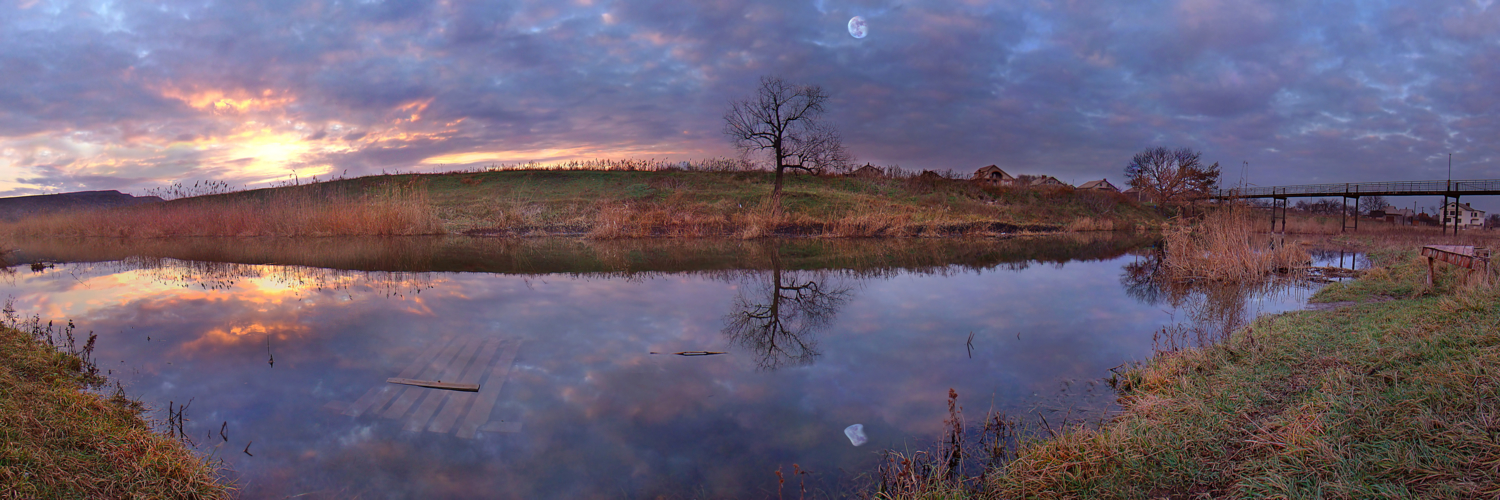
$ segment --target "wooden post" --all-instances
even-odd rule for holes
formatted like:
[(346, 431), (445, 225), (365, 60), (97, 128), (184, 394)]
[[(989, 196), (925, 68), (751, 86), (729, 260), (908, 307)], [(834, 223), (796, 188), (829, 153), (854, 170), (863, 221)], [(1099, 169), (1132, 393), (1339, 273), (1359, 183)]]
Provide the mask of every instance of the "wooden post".
[(1434, 274), (1434, 257), (1428, 256), (1428, 269), (1426, 282), (1429, 287), (1433, 286)]

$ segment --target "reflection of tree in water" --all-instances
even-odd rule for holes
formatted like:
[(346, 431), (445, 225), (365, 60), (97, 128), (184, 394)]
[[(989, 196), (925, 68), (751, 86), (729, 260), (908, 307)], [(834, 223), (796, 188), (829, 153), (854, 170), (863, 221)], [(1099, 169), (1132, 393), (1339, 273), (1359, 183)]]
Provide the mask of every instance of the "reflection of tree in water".
[(1252, 309), (1252, 304), (1258, 304), (1260, 300), (1311, 289), (1312, 285), (1305, 281), (1291, 277), (1267, 277), (1266, 279), (1242, 282), (1188, 282), (1165, 279), (1160, 271), (1162, 255), (1161, 249), (1151, 249), (1124, 266), (1120, 281), (1128, 295), (1145, 304), (1154, 305), (1163, 304), (1186, 314), (1185, 320), (1165, 327), (1157, 336), (1158, 350), (1175, 350), (1181, 348), (1206, 345), (1226, 339), (1234, 331), (1248, 324), (1258, 310)]
[(724, 332), (732, 342), (758, 355), (758, 366), (766, 371), (783, 367), (811, 364), (821, 353), (817, 349), (816, 333), (827, 326), (851, 296), (851, 288), (829, 272), (782, 271), (779, 261), (773, 261), (773, 271), (747, 273), (735, 301), (734, 308), (725, 318)]

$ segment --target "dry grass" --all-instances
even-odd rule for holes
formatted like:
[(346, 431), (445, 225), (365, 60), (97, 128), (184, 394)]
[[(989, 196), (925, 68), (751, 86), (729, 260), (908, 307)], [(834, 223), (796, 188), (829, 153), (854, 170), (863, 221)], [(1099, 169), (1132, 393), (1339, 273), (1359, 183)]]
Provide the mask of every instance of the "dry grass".
[(1306, 311), (1260, 318), (1221, 344), (1164, 354), (1126, 373), (1121, 380), (1123, 414), (1101, 430), (1078, 429), (1054, 439), (1027, 443), (992, 479), (982, 496), (1004, 498), (1220, 498), (1493, 498), (1500, 494), (1500, 374), (1493, 367), (1499, 363), (1500, 290), (1446, 270), (1434, 289), (1421, 284), (1426, 265), (1409, 250), (1379, 259), (1385, 271), (1368, 273), (1356, 283), (1330, 285), (1314, 301), (1348, 298), (1345, 288), (1358, 287), (1380, 302), (1328, 311)]
[(1116, 230), (1116, 221), (1112, 219), (1089, 217), (1082, 217), (1068, 224), (1065, 228), (1066, 231), (1074, 232), (1091, 231), (1112, 231)]
[(1304, 266), (1312, 259), (1299, 245), (1273, 245), (1258, 241), (1255, 214), (1241, 205), (1233, 205), (1210, 211), (1199, 221), (1175, 220), (1164, 233), (1165, 254), (1161, 264), (1164, 277), (1175, 280), (1240, 281), (1262, 279), (1269, 273)]
[[(531, 165), (439, 174), (404, 174), (328, 180), (252, 191), (223, 193), (223, 186), (211, 185), (207, 195), (182, 198), (163, 203), (112, 210), (48, 215), (0, 225), (0, 237), (85, 236), (150, 238), (180, 236), (303, 236), (436, 234), (441, 232), (509, 236), (580, 235), (598, 239), (728, 236), (746, 238), (781, 236), (879, 237), (900, 236), (1006, 235), (1070, 230), (1077, 231), (1138, 230), (1156, 225), (1161, 218), (1151, 211), (1117, 194), (1058, 189), (996, 188), (944, 177), (789, 175), (778, 207), (768, 206), (772, 174), (729, 159), (687, 164), (648, 161), (585, 162), (546, 166)], [(179, 186), (166, 194), (191, 196), (204, 188)]]
[(215, 468), (175, 439), (152, 432), (140, 415), (141, 407), (118, 394), (107, 398), (81, 389), (101, 383), (86, 358), (89, 348), (59, 350), (49, 347), (38, 332), (46, 331), (46, 339), (53, 339), (51, 328), (42, 329), (39, 324), (28, 332), (0, 325), (0, 499), (66, 498), (225, 498), (230, 492), (217, 481)]
[(1081, 230), (1126, 229), (1152, 225), (1159, 217), (1138, 205), (1120, 198), (1071, 190), (1038, 190), (987, 188), (965, 181), (942, 178), (866, 177), (789, 175), (778, 210), (767, 206), (771, 174), (759, 171), (649, 170), (561, 170), (510, 170), (467, 174), (429, 176), (430, 192), (448, 231), (480, 235), (508, 235), (575, 234), (599, 239), (719, 236), (750, 238), (793, 235), (841, 237), (948, 236), (956, 234), (1008, 234), (1057, 231), (1084, 217), (1092, 220), (1075, 227)]
[(0, 224), (0, 236), (13, 238), (36, 237), (108, 237), (153, 238), (189, 236), (307, 236), (440, 234), (443, 226), (427, 199), (426, 190), (420, 185), (389, 185), (366, 191), (331, 189), (325, 184), (189, 198), (162, 203), (105, 210), (50, 214)]

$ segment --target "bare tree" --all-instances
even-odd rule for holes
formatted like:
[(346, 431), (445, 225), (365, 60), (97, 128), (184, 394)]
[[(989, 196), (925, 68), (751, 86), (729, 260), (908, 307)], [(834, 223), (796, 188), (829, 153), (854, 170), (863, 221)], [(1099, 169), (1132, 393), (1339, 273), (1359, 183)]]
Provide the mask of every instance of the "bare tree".
[(846, 169), (851, 159), (842, 146), (840, 136), (832, 126), (818, 121), (829, 98), (820, 86), (792, 84), (778, 77), (762, 77), (760, 86), (753, 97), (732, 102), (724, 117), (726, 123), (724, 132), (743, 153), (765, 152), (770, 155), (775, 173), (773, 200), (779, 200), (783, 175), (786, 168), (814, 172)]
[(1206, 195), (1212, 192), (1217, 185), (1220, 175), (1218, 162), (1206, 167), (1200, 161), (1201, 154), (1186, 147), (1173, 150), (1163, 147), (1157, 147), (1135, 154), (1125, 171), (1130, 185), (1135, 188), (1148, 198), (1163, 204), (1184, 201), (1194, 196)]
[(1377, 211), (1383, 211), (1389, 204), (1388, 200), (1383, 196), (1376, 195), (1360, 197), (1359, 208), (1363, 213), (1368, 214)]

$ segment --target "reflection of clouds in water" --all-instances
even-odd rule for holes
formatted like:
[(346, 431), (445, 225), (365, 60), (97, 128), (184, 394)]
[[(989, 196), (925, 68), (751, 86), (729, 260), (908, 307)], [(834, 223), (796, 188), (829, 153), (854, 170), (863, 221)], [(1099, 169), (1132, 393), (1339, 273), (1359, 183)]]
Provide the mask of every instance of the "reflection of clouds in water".
[[(733, 346), (722, 330), (738, 298), (766, 291), (768, 272), (640, 274), (621, 279), (598, 275), (388, 274), (281, 269), (270, 266), (239, 267), (223, 288), (165, 283), (144, 269), (97, 270), (80, 281), (59, 273), (19, 277), (11, 289), (19, 304), (50, 304), (54, 312), (100, 332), (100, 359), (122, 367), (131, 393), (156, 404), (195, 398), (189, 432), (212, 433), (228, 420), (231, 438), (220, 455), (244, 478), (246, 496), (277, 496), (315, 491), (334, 496), (484, 496), (485, 492), (521, 497), (671, 494), (700, 486), (710, 495), (734, 496), (770, 485), (769, 471), (793, 462), (827, 471), (865, 469), (874, 455), (853, 448), (841, 431), (851, 423), (863, 423), (874, 447), (902, 446), (938, 436), (950, 386), (975, 415), (990, 406), (1020, 412), (1054, 396), (1064, 381), (1097, 379), (1118, 363), (1149, 356), (1151, 333), (1166, 317), (1157, 306), (1136, 302), (1116, 283), (1122, 259), (1013, 270), (810, 274), (787, 282), (841, 281), (853, 291), (816, 333), (819, 357), (812, 363), (761, 372), (759, 358)], [(351, 402), (404, 367), (433, 339), (444, 334), (495, 335), (525, 339), (493, 418), (524, 422), (523, 432), (460, 440), (449, 434), (402, 432), (401, 422), (375, 417), (349, 418), (319, 409), (329, 401)], [(725, 349), (731, 354), (693, 358), (647, 353)], [(390, 282), (426, 284), (419, 294), (389, 294)], [(275, 367), (266, 365), (266, 335), (274, 336)], [(964, 341), (975, 331), (974, 357), (970, 359)], [(251, 439), (255, 458), (236, 454)]]

